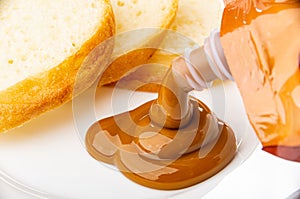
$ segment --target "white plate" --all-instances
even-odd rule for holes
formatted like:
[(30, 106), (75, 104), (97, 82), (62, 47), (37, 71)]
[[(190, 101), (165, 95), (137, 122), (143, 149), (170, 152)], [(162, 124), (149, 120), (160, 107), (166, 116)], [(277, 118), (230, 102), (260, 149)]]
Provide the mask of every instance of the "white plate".
[[(34, 197), (59, 198), (110, 198), (118, 196), (122, 196), (122, 198), (163, 198), (185, 193), (197, 189), (197, 193), (199, 197), (205, 194), (219, 183), (227, 174), (240, 165), (243, 161), (247, 159), (256, 147), (258, 142), (254, 133), (248, 122), (239, 93), (234, 83), (227, 81), (224, 85), (220, 83), (207, 91), (199, 92), (193, 92), (192, 94), (206, 103), (216, 112), (219, 117), (227, 122), (235, 131), (238, 142), (238, 152), (233, 161), (224, 169), (216, 175), (205, 181), (197, 185), (185, 189), (174, 191), (163, 191), (150, 189), (133, 183), (112, 167), (96, 161), (87, 153), (83, 145), (84, 129), (88, 128), (90, 124), (94, 122), (95, 117), (98, 119), (109, 116), (115, 112), (114, 106), (116, 101), (112, 104), (111, 97), (113, 93), (113, 88), (102, 88), (97, 91), (95, 103), (96, 111), (94, 116), (82, 107), (76, 106), (75, 111), (72, 108), (72, 103), (68, 103), (59, 108), (44, 115), (20, 128), (14, 130), (4, 134), (0, 134), (0, 178), (6, 182)], [(156, 94), (137, 92), (131, 95), (128, 101), (128, 107), (133, 108), (151, 99), (156, 98)], [(81, 104), (87, 104), (88, 95), (83, 95), (75, 99)], [(121, 92), (115, 92), (114, 95), (127, 95), (129, 91), (123, 91)], [(123, 100), (125, 98), (119, 96), (114, 96), (114, 99)], [(122, 106), (117, 111), (126, 111)], [(76, 122), (74, 121), (73, 112), (75, 114)]]

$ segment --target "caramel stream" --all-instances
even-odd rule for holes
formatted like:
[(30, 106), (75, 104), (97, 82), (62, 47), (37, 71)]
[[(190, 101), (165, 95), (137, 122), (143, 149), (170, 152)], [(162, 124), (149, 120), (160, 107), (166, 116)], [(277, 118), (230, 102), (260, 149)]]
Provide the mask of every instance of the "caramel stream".
[(172, 71), (170, 69), (159, 92), (158, 100), (150, 101), (131, 111), (100, 120), (92, 125), (89, 129), (86, 136), (86, 146), (88, 151), (95, 159), (106, 163), (115, 165), (126, 177), (137, 183), (151, 188), (168, 190), (184, 188), (200, 182), (214, 175), (222, 169), (231, 161), (235, 154), (236, 150), (236, 140), (232, 129), (214, 115), (205, 104), (198, 100), (188, 96), (188, 93), (178, 86), (174, 80)]

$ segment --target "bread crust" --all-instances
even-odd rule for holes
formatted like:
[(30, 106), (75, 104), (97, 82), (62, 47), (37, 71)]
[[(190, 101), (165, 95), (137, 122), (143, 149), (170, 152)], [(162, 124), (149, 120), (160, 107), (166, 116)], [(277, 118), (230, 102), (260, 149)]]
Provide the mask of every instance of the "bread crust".
[[(86, 41), (76, 53), (70, 56), (57, 66), (47, 71), (21, 81), (1, 92), (0, 93), (0, 132), (3, 132), (19, 126), (32, 119), (67, 102), (72, 99), (77, 74), (84, 60), (95, 47), (110, 37), (115, 34), (115, 22), (111, 4), (109, 0), (103, 0), (106, 7), (103, 17), (99, 23), (101, 24), (95, 34), (90, 39)], [(106, 53), (110, 50), (104, 48), (102, 53)]]
[[(205, 37), (207, 37), (209, 33), (208, 30), (212, 28), (217, 28), (217, 20), (221, 19), (222, 3), (217, 1), (212, 1), (212, 4), (204, 5), (203, 8), (193, 10), (200, 10), (194, 13), (190, 11), (190, 7), (195, 7), (194, 3), (197, 1), (179, 1), (179, 7), (177, 11), (177, 15), (169, 28), (169, 33), (173, 32), (175, 33), (179, 33), (178, 36), (181, 35), (189, 40), (189, 42), (180, 41), (179, 36), (177, 41), (181, 44), (177, 45), (182, 49), (180, 51), (174, 46), (175, 53), (178, 53), (178, 56), (182, 55), (184, 46), (188, 47), (192, 47), (197, 43), (201, 45)], [(128, 81), (128, 84), (144, 85), (137, 90), (151, 92), (156, 92), (159, 90), (161, 82), (168, 68), (166, 67), (161, 67), (161, 69), (152, 70), (152, 71), (148, 73), (144, 72), (144, 74), (140, 73), (132, 72), (127, 75), (122, 77), (122, 81)], [(128, 59), (134, 59), (135, 57), (139, 58), (140, 63), (131, 68), (139, 68), (135, 67), (142, 64), (161, 63), (166, 66), (171, 66), (172, 61), (166, 52), (161, 53), (160, 50), (169, 49), (176, 43), (170, 37), (165, 40), (160, 47), (162, 48), (156, 51), (153, 54), (149, 53), (150, 57), (149, 60), (149, 56), (141, 60), (143, 57), (127, 55)], [(200, 12), (210, 8), (210, 5), (216, 6), (211, 11), (204, 14), (202, 19)], [(212, 21), (208, 21), (208, 15), (207, 13), (214, 13), (209, 19), (212, 19)], [(107, 76), (114, 77), (115, 74), (112, 72)], [(102, 81), (99, 85), (103, 85), (106, 81)], [(160, 60), (167, 60), (170, 62), (162, 61)], [(196, 7), (201, 6), (197, 3)], [(117, 63), (122, 61), (116, 60)], [(123, 68), (121, 66), (117, 68)], [(112, 79), (109, 81), (113, 81), (113, 77)], [(116, 78), (115, 81), (119, 81)], [(151, 81), (153, 83), (147, 83)], [(121, 83), (124, 85), (126, 83)], [(106, 76), (103, 78), (107, 78)]]
[[(143, 46), (156, 46), (158, 47), (164, 35), (164, 31), (158, 32), (158, 34), (149, 39), (146, 44), (142, 44), (135, 49), (121, 56), (114, 60), (104, 72), (99, 82), (99, 86), (107, 85), (114, 83), (123, 77), (127, 72), (135, 67), (146, 63), (157, 50), (154, 48), (143, 48)], [(178, 6), (178, 0), (172, 0), (172, 9), (170, 11), (169, 15), (165, 18), (164, 22), (161, 27), (156, 27), (162, 30), (170, 28), (175, 18)], [(147, 86), (145, 84), (145, 90), (147, 90)], [(149, 91), (153, 89), (149, 87)]]

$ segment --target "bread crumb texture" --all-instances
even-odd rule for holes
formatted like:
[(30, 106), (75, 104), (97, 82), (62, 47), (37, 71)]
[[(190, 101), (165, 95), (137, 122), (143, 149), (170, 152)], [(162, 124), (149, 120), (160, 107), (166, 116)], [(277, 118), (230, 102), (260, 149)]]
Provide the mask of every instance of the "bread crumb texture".
[[(97, 52), (98, 61), (104, 57), (108, 57), (111, 50), (110, 45), (99, 48), (94, 48), (113, 35), (115, 31), (115, 24), (111, 5), (108, 0), (56, 0), (48, 1), (28, 0), (24, 1), (20, 0), (1, 0), (0, 5), (0, 102), (0, 132), (8, 130), (21, 125), (26, 122), (46, 112), (55, 108), (72, 99), (76, 81), (83, 79), (89, 81), (88, 84), (93, 83), (89, 77), (93, 77), (94, 71), (99, 68), (97, 64), (91, 64), (82, 68), (84, 61), (92, 50)], [(76, 91), (85, 88), (85, 80), (82, 85), (76, 87)]]
[(50, 69), (56, 66), (68, 57), (78, 51), (85, 41), (89, 39), (97, 30), (104, 6), (102, 1), (90, 0), (61, 0), (57, 1), (17, 0), (2, 0), (0, 3), (0, 63), (0, 91), (5, 89), (24, 79)]
[(171, 21), (168, 19), (172, 17), (174, 11), (176, 11), (176, 1), (172, 0), (111, 0), (116, 20), (117, 33), (120, 33), (132, 30), (143, 28), (166, 28)]
[[(131, 72), (135, 67), (145, 63), (153, 54), (163, 39), (162, 29), (169, 28), (173, 21), (176, 15), (178, 0), (111, 0), (116, 22), (116, 31), (114, 55), (117, 55), (116, 59), (112, 62), (103, 74), (99, 83), (100, 86), (109, 84), (118, 81), (123, 76)], [(150, 45), (152, 49), (148, 48)]]
[[(176, 17), (170, 29), (175, 31), (179, 33), (188, 38), (191, 42), (189, 43), (190, 47), (194, 46), (195, 44), (202, 45), (204, 42), (205, 38), (207, 38), (212, 30), (220, 28), (223, 9), (224, 7), (222, 0), (178, 0), (178, 9)], [(163, 49), (168, 49), (168, 46), (173, 46), (174, 44), (165, 43), (161, 45)], [(184, 45), (187, 47), (189, 47), (187, 43), (183, 44), (178, 43), (178, 47)]]

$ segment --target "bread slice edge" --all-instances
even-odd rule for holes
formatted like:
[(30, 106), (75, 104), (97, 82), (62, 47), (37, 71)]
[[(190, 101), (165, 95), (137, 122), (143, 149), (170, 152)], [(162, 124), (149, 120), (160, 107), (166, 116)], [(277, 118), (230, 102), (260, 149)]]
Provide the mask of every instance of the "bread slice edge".
[[(103, 0), (106, 7), (98, 29), (94, 35), (82, 45), (80, 49), (74, 54), (65, 59), (63, 62), (47, 71), (41, 73), (35, 76), (25, 79), (10, 87), (0, 92), (0, 132), (4, 132), (14, 128), (20, 126), (44, 113), (60, 106), (69, 101), (73, 98), (73, 92), (77, 74), (84, 60), (92, 50), (102, 42), (114, 35), (115, 31), (115, 22), (111, 4), (109, 0)], [(103, 53), (108, 53), (110, 49), (103, 49)]]

